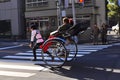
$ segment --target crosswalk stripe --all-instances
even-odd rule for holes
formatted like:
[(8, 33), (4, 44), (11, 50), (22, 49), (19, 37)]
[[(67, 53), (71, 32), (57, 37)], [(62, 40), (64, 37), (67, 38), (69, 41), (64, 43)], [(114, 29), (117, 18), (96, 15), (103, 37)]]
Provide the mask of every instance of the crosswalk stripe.
[[(80, 48), (79, 47), (78, 52), (77, 57), (81, 57), (87, 54), (91, 54), (89, 53), (94, 52), (100, 50), (104, 48), (106, 48), (112, 45), (91, 45), (93, 46), (89, 45), (81, 45), (79, 46)], [(34, 51), (31, 50), (29, 51), (27, 51), (23, 53), (17, 53), (16, 55), (10, 56), (6, 56), (2, 58), (16, 59), (29, 59), (33, 58), (33, 53), (32, 52)], [(41, 54), (41, 49), (37, 49), (36, 51), (37, 53), (37, 57), (38, 59), (42, 59)], [(72, 56), (71, 54), (70, 56)], [(80, 49), (80, 50), (79, 51), (79, 49)], [(44, 53), (44, 55), (45, 55), (45, 54)]]
[[(81, 57), (87, 54), (89, 54), (96, 51), (106, 48), (112, 45), (96, 45), (98, 46), (94, 45), (90, 46), (92, 45), (80, 45), (78, 51), (76, 58), (77, 57)], [(4, 56), (3, 59), (16, 60), (22, 61), (27, 60), (31, 61), (29, 60), (33, 58), (33, 51), (31, 50), (21, 53), (17, 53), (16, 55), (7, 56)], [(41, 53), (41, 49), (38, 49), (36, 50), (37, 54), (37, 59), (41, 60), (38, 62), (41, 63), (43, 64), (45, 62), (41, 61), (42, 59)], [(74, 55), (70, 55), (71, 57)], [(44, 53), (44, 55), (45, 55), (45, 54)]]
[(0, 61), (7, 62), (20, 63), (29, 63), (36, 64), (40, 64), (44, 65), (45, 63), (43, 60), (37, 61), (26, 60), (26, 61), (22, 59), (23, 60), (12, 59), (8, 59), (4, 58), (6, 59), (1, 59)]
[(87, 46), (101, 46), (99, 47), (104, 46), (113, 46), (111, 44), (103, 45), (87, 45), (83, 44), (81, 45), (77, 45), (80, 46), (84, 46), (82, 47)]
[[(6, 56), (3, 58), (7, 58), (18, 59), (32, 59), (34, 57), (32, 56), (17, 56), (13, 55), (15, 56)], [(38, 59), (42, 59), (42, 57), (38, 57)]]
[(78, 52), (78, 54), (90, 54), (92, 52), (89, 52), (85, 51), (87, 52), (81, 51), (83, 52)]
[[(16, 55), (10, 56), (6, 56), (2, 58), (6, 58), (19, 59), (32, 59), (33, 57), (33, 53), (17, 53)], [(77, 55), (77, 56), (81, 57), (80, 56), (84, 54), (85, 56), (85, 54), (89, 54), (94, 51), (97, 51), (95, 50), (82, 50), (81, 52), (79, 51)], [(37, 54), (37, 58), (40, 59), (42, 59), (41, 54)], [(87, 52), (82, 52), (82, 51), (86, 51)], [(45, 55), (45, 54), (44, 53), (44, 55)], [(22, 55), (22, 56), (21, 57), (21, 55)]]
[(0, 50), (11, 49), (12, 48), (16, 48), (21, 46), (23, 45), (17, 45), (19, 46), (14, 46), (8, 47), (0, 48)]
[(1, 69), (0, 74), (0, 75), (7, 76), (20, 77), (29, 77), (35, 75), (37, 73), (31, 73), (19, 72), (7, 71), (2, 71)]
[[(41, 49), (37, 49), (36, 52), (41, 52)], [(29, 52), (33, 52), (31, 49), (30, 51), (26, 51)]]
[(6, 64), (2, 64), (1, 66), (0, 64), (0, 68), (15, 69), (19, 69), (26, 70), (41, 70), (45, 69), (45, 67), (39, 66), (30, 66), (18, 65), (14, 65)]
[(79, 50), (82, 51), (90, 51), (88, 52), (99, 51), (97, 50)]
[[(24, 52), (23, 53), (19, 53), (15, 54), (18, 55), (29, 56), (33, 56), (33, 53), (31, 53), (25, 52), (27, 53)], [(90, 51), (82, 50), (84, 51), (78, 51), (78, 54), (90, 54), (92, 52)], [(40, 56), (42, 55), (37, 53), (37, 54), (35, 55)], [(73, 53), (74, 53), (74, 52), (73, 51)], [(44, 53), (44, 55), (45, 55), (45, 54)]]
[[(11, 62), (10, 59), (9, 61), (3, 62), (4, 61), (0, 62), (1, 66), (0, 64), (0, 74), (1, 76), (5, 76), (18, 77), (30, 77), (35, 75), (37, 73), (33, 72), (27, 72), (28, 70), (31, 71), (39, 71), (37, 70), (42, 71), (48, 71), (49, 69), (41, 66), (39, 65), (25, 65), (23, 64), (19, 65), (21, 64), (17, 65), (19, 63), (17, 62), (16, 64)], [(15, 60), (14, 59), (14, 61), (15, 61)], [(10, 63), (9, 64), (9, 62), (10, 62)], [(14, 70), (15, 70), (15, 71), (14, 72)]]
[(92, 50), (96, 49), (99, 50), (104, 48), (108, 48), (106, 47), (92, 47), (88, 46), (90, 47), (82, 47), (78, 48), (81, 50), (82, 49), (87, 49)]
[[(33, 56), (33, 55), (32, 51), (31, 53), (25, 52), (27, 53), (23, 52), (25, 53), (18, 53), (15, 55), (24, 55), (29, 56)], [(41, 56), (41, 53), (38, 53), (35, 55), (40, 56)]]

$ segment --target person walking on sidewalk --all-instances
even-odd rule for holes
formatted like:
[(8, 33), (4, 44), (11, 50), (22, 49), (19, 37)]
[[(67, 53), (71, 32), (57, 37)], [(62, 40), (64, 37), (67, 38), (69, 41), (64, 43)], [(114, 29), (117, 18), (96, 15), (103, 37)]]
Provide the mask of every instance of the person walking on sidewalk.
[(96, 45), (98, 44), (98, 39), (99, 33), (99, 29), (96, 23), (95, 23), (92, 29), (93, 39), (93, 44)]
[(31, 32), (31, 38), (30, 42), (29, 47), (32, 48), (33, 52), (34, 59), (33, 57), (32, 61), (36, 61), (37, 57), (36, 59), (36, 49), (39, 48), (39, 47), (44, 41), (41, 35), (39, 30), (38, 30), (36, 25), (32, 25), (30, 28)]
[(107, 40), (107, 26), (108, 28), (107, 24), (103, 23), (102, 25), (101, 32), (101, 36), (102, 44), (106, 44)]

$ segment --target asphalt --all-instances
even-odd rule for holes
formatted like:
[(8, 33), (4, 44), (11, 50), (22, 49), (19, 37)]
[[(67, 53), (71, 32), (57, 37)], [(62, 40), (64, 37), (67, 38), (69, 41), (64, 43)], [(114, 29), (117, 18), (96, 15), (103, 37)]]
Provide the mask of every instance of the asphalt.
[[(81, 58), (72, 63), (65, 64), (68, 65), (75, 65), (70, 67), (72, 68), (69, 70), (67, 70), (63, 68), (59, 70), (59, 73), (58, 73), (54, 71), (55, 74), (63, 75), (67, 77), (74, 78), (76, 78), (76, 80), (94, 80), (92, 79), (97, 80), (120, 80), (120, 36), (118, 35), (111, 35), (113, 36), (109, 36), (108, 40), (108, 44), (119, 43), (119, 44), (111, 46), (111, 47), (98, 51), (94, 53)], [(0, 46), (7, 45), (7, 46), (10, 45), (20, 45), (18, 44), (27, 45), (29, 42), (30, 41), (25, 39), (19, 40), (21, 39), (16, 40), (16, 41), (8, 39), (0, 39)], [(49, 73), (43, 73), (45, 72), (41, 73), (38, 74), (42, 75), (41, 74), (46, 77), (46, 75), (48, 76), (48, 74), (50, 75), (49, 76), (53, 75), (53, 74)], [(58, 80), (57, 79), (57, 77), (61, 78), (59, 77), (61, 76), (55, 75), (54, 75), (54, 79), (52, 77), (52, 80)], [(81, 43), (83, 44), (92, 45), (91, 41), (86, 43)], [(62, 75), (61, 80), (64, 80), (66, 79), (63, 79), (63, 77)], [(37, 76), (36, 78), (41, 76), (38, 75), (39, 76), (35, 75)], [(98, 43), (101, 44), (101, 42)], [(72, 80), (71, 78), (70, 80)], [(61, 73), (63, 74), (60, 74)]]

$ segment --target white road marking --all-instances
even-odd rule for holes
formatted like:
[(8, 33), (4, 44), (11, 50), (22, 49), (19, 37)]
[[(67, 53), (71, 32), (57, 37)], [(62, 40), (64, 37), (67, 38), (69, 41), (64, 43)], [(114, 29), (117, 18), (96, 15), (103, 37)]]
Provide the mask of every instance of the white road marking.
[(50, 69), (41, 66), (39, 65), (25, 65), (25, 62), (24, 64), (22, 63), (23, 64), (18, 63), (6, 62), (2, 62), (4, 61), (0, 62), (0, 75), (3, 76), (17, 77), (30, 77), (36, 75), (36, 73), (34, 72), (29, 72), (32, 71), (47, 71)]
[[(19, 59), (32, 59), (34, 57), (32, 56), (18, 56), (12, 55), (14, 56), (6, 56), (2, 58), (6, 58)], [(37, 57), (38, 59), (42, 59), (42, 57)]]
[[(81, 57), (87, 54), (89, 54), (96, 51), (100, 50), (104, 48), (106, 48), (112, 45), (91, 45), (93, 46), (89, 45), (81, 45), (77, 48), (79, 48), (78, 51), (77, 57)], [(27, 51), (23, 53), (17, 53), (16, 55), (10, 56), (6, 56), (2, 58), (16, 59), (29, 59), (33, 58), (33, 54), (31, 49), (30, 51)], [(37, 53), (37, 57), (38, 59), (42, 59), (41, 53), (41, 49), (37, 49), (36, 51)], [(72, 56), (74, 55), (69, 55)], [(80, 50), (79, 51), (79, 49), (80, 49)], [(45, 54), (44, 53), (44, 55), (45, 55)]]
[[(17, 55), (24, 55), (29, 56), (33, 56), (33, 53), (27, 52), (22, 52), (24, 53), (21, 52), (16, 54)], [(41, 56), (41, 53), (38, 53), (35, 55), (40, 56)]]
[(18, 46), (13, 46), (0, 48), (0, 50), (10, 49), (13, 48), (21, 47), (23, 45), (16, 45)]
[(2, 71), (1, 69), (0, 74), (0, 75), (5, 76), (20, 77), (29, 77), (35, 75), (37, 73), (32, 73), (20, 72), (7, 71)]
[(28, 66), (18, 65), (14, 65), (10, 64), (12, 65), (8, 64), (1, 64), (0, 67), (1, 68), (13, 69), (17, 69), (28, 70), (41, 70), (45, 69), (45, 67), (39, 66)]

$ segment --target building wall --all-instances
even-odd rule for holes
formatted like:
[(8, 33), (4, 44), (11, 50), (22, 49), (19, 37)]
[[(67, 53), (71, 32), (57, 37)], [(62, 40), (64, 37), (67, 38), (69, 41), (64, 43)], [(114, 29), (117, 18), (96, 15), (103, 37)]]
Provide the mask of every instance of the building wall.
[[(76, 20), (77, 22), (84, 21), (88, 21), (89, 27), (90, 30), (92, 26), (93, 26), (96, 22), (98, 26), (101, 27), (102, 23), (106, 22), (105, 16), (106, 18), (105, 5), (105, 0), (86, 0), (89, 1), (85, 3), (84, 6), (85, 7), (81, 7), (79, 4), (75, 4), (75, 10)], [(28, 8), (26, 7), (25, 17), (27, 18), (42, 17), (48, 17), (49, 19), (49, 23), (51, 19), (50, 20), (51, 16), (55, 18), (57, 18), (55, 19), (56, 21), (55, 23), (57, 23), (53, 26), (51, 27), (56, 27), (58, 22), (57, 17), (58, 13), (57, 11), (56, 0), (46, 0), (48, 1), (48, 5), (41, 7)], [(69, 4), (69, 7), (66, 9), (62, 7), (64, 6), (61, 6), (61, 11), (64, 10), (65, 10), (67, 18), (68, 17), (73, 17), (72, 12), (72, 4)], [(89, 34), (90, 31), (87, 32), (89, 33), (85, 33), (85, 36), (84, 34), (81, 38), (81, 34), (79, 37), (84, 40), (87, 39), (89, 39), (89, 37), (87, 37), (91, 34)], [(70, 0), (69, 0), (69, 1), (73, 2)], [(75, 0), (76, 3), (77, 0)], [(47, 29), (46, 29), (47, 31), (49, 30)], [(87, 36), (86, 35), (86, 34), (89, 35)]]
[(98, 13), (99, 15), (97, 17), (98, 26), (100, 26), (104, 23), (106, 23), (106, 15), (105, 4), (105, 0), (96, 0), (96, 4), (99, 8), (98, 9)]
[[(35, 7), (27, 8), (26, 6), (25, 10), (24, 7), (28, 4), (26, 2), (25, 5), (24, 4), (24, 0), (11, 0), (11, 2), (8, 2), (0, 3), (0, 20), (10, 20), (11, 22), (11, 35), (22, 35), (26, 33), (24, 32), (26, 28), (24, 25), (25, 19), (24, 21), (24, 16), (26, 19), (26, 23), (28, 27), (28, 21), (37, 22), (39, 26), (41, 31), (43, 31), (47, 30), (47, 32), (52, 31), (56, 29), (58, 25), (58, 20), (57, 14), (58, 16), (56, 0), (45, 0), (48, 1), (48, 2), (46, 6)], [(103, 24), (102, 23), (106, 22), (105, 16), (106, 18), (105, 5), (105, 1), (103, 0), (86, 0), (91, 2), (90, 4), (89, 2), (84, 5), (84, 7), (81, 7), (77, 4), (75, 4), (75, 8), (76, 18), (77, 22), (87, 20), (89, 23), (89, 28), (90, 28), (95, 24), (93, 23), (97, 23), (99, 27)], [(70, 3), (69, 6), (66, 10), (65, 8), (66, 14), (66, 16), (71, 17), (72, 17), (72, 7)], [(24, 13), (24, 9), (25, 11), (26, 9), (25, 14), (22, 13)], [(25, 0), (25, 2), (28, 1), (26, 0)], [(63, 7), (62, 10), (64, 9)], [(70, 1), (72, 0), (68, 0)], [(78, 0), (74, 0), (76, 1)]]
[[(22, 35), (23, 31), (23, 24), (21, 20), (23, 20), (24, 14), (22, 12), (21, 14), (21, 9), (20, 5), (22, 2), (22, 0), (10, 0), (10, 2), (4, 2), (0, 3), (0, 20), (10, 20), (11, 26), (10, 24), (11, 28), (11, 36), (17, 35), (19, 35), (17, 36)], [(22, 14), (23, 16), (23, 17), (21, 16)]]
[[(76, 10), (76, 15), (84, 15), (88, 14), (91, 15), (92, 19), (94, 15), (95, 17), (96, 15), (96, 19), (95, 19), (97, 22), (99, 26), (102, 22), (105, 22), (105, 1), (103, 0), (87, 0), (92, 2), (93, 3), (85, 4), (85, 7), (81, 8), (80, 6), (76, 7), (75, 12)], [(43, 7), (30, 8), (26, 8), (26, 11), (25, 16), (28, 17), (43, 16), (57, 16), (57, 12), (56, 7), (57, 9), (56, 4), (56, 0), (51, 0), (53, 1), (49, 0), (48, 1), (48, 5), (47, 5)], [(71, 5), (68, 6), (70, 7), (66, 9), (66, 13), (67, 15), (71, 15), (72, 17), (72, 12)]]

